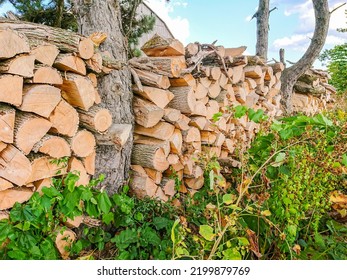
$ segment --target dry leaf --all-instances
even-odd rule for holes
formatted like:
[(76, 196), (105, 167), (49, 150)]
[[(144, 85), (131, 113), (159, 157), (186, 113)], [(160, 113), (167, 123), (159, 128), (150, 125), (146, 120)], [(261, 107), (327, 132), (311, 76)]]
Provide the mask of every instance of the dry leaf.
[(255, 232), (249, 229), (246, 229), (246, 233), (249, 241), (250, 243), (250, 250), (259, 258), (263, 257), (262, 256), (262, 255), (259, 251), (258, 237), (255, 233)]

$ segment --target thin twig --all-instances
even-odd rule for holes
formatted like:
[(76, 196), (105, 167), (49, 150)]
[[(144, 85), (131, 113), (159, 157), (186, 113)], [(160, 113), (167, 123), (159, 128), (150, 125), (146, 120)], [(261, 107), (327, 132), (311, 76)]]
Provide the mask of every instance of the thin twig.
[(333, 9), (330, 13), (331, 14), (337, 10), (347, 4), (345, 3), (347, 2), (344, 3), (337, 7)]

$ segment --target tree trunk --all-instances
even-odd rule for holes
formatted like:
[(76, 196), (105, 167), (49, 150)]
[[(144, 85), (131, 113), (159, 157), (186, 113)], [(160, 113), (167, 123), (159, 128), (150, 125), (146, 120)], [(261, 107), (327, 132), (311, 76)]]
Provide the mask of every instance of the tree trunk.
[(309, 46), (307, 50), (300, 60), (292, 66), (288, 68), (286, 68), (282, 74), (281, 79), (282, 84), (281, 88), (282, 94), (282, 103), (285, 109), (287, 114), (293, 113), (292, 103), (293, 87), (299, 77), (308, 69), (309, 69), (317, 58), (324, 45), (328, 31), (330, 18), (330, 13), (328, 4), (328, 0), (312, 0), (315, 14), (315, 28), (313, 37)]
[[(120, 10), (118, 1), (112, 0), (96, 0), (92, 1), (74, 0), (74, 5), (79, 25), (79, 32), (87, 36), (94, 32), (101, 31), (107, 33), (108, 37), (106, 41), (100, 47), (102, 51), (109, 51), (114, 58), (124, 62), (127, 57), (126, 45), (121, 30), (121, 23)], [(130, 88), (131, 78), (129, 69), (124, 69), (119, 71), (113, 71), (108, 75), (101, 77), (98, 88), (104, 106), (111, 111), (114, 124), (124, 123), (125, 124), (133, 124), (134, 120), (131, 106), (132, 94)], [(128, 177), (128, 172), (130, 165), (130, 159), (133, 139), (132, 141), (132, 135), (122, 149), (118, 152), (115, 146), (97, 146), (96, 165), (96, 175), (103, 173), (106, 177), (104, 184), (108, 184), (108, 191), (112, 193), (116, 192), (119, 187), (123, 185)]]
[(267, 60), (268, 44), (269, 19), (269, 0), (259, 0), (259, 4), (257, 14), (256, 12), (257, 26), (257, 36), (256, 51), (256, 55), (263, 57), (265, 61)]

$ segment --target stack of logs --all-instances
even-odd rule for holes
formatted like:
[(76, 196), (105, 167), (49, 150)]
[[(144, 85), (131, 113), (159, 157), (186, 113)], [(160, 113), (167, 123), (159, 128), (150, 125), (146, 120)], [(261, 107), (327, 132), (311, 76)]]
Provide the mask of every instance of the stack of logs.
[[(32, 196), (33, 191), (39, 191), (44, 186), (50, 186), (53, 177), (72, 171), (78, 171), (80, 175), (79, 184), (88, 184), (90, 177), (95, 172), (95, 146), (98, 141), (102, 141), (112, 124), (112, 117), (110, 111), (102, 107), (100, 96), (97, 89), (97, 74), (107, 74), (115, 68), (107, 54), (99, 52), (97, 47), (106, 37), (102, 34), (94, 34), (90, 37), (84, 37), (75, 33), (60, 29), (51, 28), (46, 26), (0, 19), (0, 210), (11, 208), (15, 202), (25, 202)], [(64, 157), (69, 157), (69, 161), (64, 163)]]
[[(282, 63), (267, 65), (258, 57), (242, 55), (246, 47), (232, 48), (194, 43), (185, 47), (176, 39), (165, 39), (156, 35), (141, 48), (146, 56), (130, 59), (134, 81), (133, 87), (134, 97), (133, 104), (136, 123), (134, 133), (134, 146), (132, 156), (132, 179), (130, 183), (133, 191), (139, 197), (149, 196), (156, 197), (166, 201), (178, 191), (193, 193), (204, 185), (203, 167), (197, 160), (202, 153), (210, 157), (217, 157), (221, 163), (237, 167), (239, 162), (232, 160), (236, 147), (247, 148), (259, 128), (259, 124), (249, 120), (247, 114), (240, 118), (234, 116), (233, 108), (239, 104), (255, 110), (262, 109), (270, 118), (281, 115), (279, 94), (281, 85), (280, 78), (284, 67)], [(182, 182), (178, 187), (177, 181)]]
[(332, 86), (328, 84), (328, 81), (331, 77), (326, 71), (313, 69), (309, 69), (300, 77), (294, 87), (293, 99), (293, 110), (296, 112), (301, 112), (307, 115), (313, 115), (322, 111), (328, 108), (330, 103), (331, 104), (335, 102), (334, 97), (336, 93), (336, 89)]

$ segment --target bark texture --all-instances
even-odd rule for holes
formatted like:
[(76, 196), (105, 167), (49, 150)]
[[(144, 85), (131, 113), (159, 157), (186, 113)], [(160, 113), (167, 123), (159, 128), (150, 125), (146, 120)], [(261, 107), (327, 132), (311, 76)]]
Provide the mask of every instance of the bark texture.
[(264, 58), (265, 62), (267, 60), (268, 44), (269, 19), (269, 0), (259, 0), (259, 4), (257, 14), (256, 12), (257, 28), (257, 36), (256, 51), (256, 55)]
[[(74, 5), (79, 25), (79, 32), (87, 36), (98, 31), (104, 32), (108, 35), (107, 39), (100, 47), (102, 51), (109, 51), (114, 58), (125, 62), (127, 58), (126, 44), (121, 31), (121, 21), (119, 4), (117, 0), (95, 0), (91, 1), (79, 0), (74, 0)], [(113, 123), (134, 124), (133, 115), (131, 106), (132, 96), (130, 88), (131, 79), (129, 69), (125, 69), (118, 71), (114, 71), (100, 79), (100, 83), (98, 84), (98, 88), (104, 107), (110, 110), (113, 119)], [(117, 192), (115, 191), (127, 181), (130, 164), (130, 159), (133, 139), (131, 135), (123, 148), (119, 151), (113, 146), (97, 146), (96, 154), (96, 175), (103, 173), (107, 176), (104, 182), (108, 187), (107, 190), (111, 193)]]
[(330, 17), (330, 13), (328, 4), (328, 0), (312, 0), (315, 14), (315, 28), (313, 37), (309, 46), (307, 50), (300, 60), (292, 66), (288, 68), (286, 68), (282, 74), (281, 79), (282, 84), (281, 88), (282, 94), (282, 103), (284, 107), (287, 114), (291, 114), (293, 110), (292, 103), (293, 87), (297, 80), (305, 71), (309, 69), (317, 58), (324, 45), (327, 36), (329, 25)]

